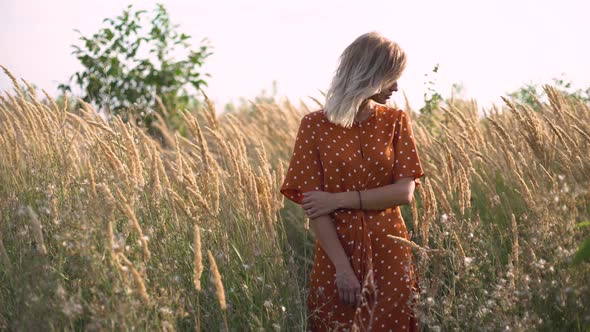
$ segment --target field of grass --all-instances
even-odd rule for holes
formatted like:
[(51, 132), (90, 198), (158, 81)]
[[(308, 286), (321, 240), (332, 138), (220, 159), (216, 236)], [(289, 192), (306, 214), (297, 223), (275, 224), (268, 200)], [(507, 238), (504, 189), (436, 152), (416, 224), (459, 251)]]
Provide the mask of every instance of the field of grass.
[[(0, 330), (165, 330), (240, 331), (259, 330), (304, 331), (307, 284), (313, 258), (314, 238), (301, 208), (280, 196), (279, 189), (301, 117), (312, 109), (287, 103), (259, 103), (235, 112), (216, 115), (212, 106), (183, 113), (186, 125), (175, 133), (160, 122), (162, 142), (147, 135), (144, 129), (115, 117), (106, 123), (89, 105), (73, 110), (33, 91), (14, 90), (0, 95)], [(425, 117), (413, 112), (415, 135), (426, 174), (411, 206), (403, 206), (404, 217), (413, 233), (422, 291), (417, 312), (422, 325), (433, 331), (588, 331), (590, 327), (590, 263), (571, 264), (572, 256), (590, 231), (575, 225), (590, 218), (590, 106), (546, 88), (550, 101), (530, 107), (507, 102), (484, 118), (478, 115), (475, 103), (450, 99), (437, 110), (428, 126)]]

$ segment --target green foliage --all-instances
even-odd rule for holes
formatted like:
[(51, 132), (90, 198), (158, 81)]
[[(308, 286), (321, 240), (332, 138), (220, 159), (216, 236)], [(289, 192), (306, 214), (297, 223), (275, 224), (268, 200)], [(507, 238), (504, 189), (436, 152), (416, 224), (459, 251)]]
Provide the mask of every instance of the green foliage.
[[(574, 264), (578, 264), (584, 261), (590, 262), (590, 238), (587, 238), (580, 246), (574, 256), (573, 262)], [(589, 227), (590, 225), (590, 221), (586, 221), (577, 224), (578, 228)]]
[[(507, 95), (518, 103), (530, 106), (535, 110), (539, 109), (538, 101), (546, 101), (546, 96), (542, 87), (540, 84), (530, 82), (514, 91), (506, 93)], [(565, 74), (562, 74), (561, 78), (552, 78), (553, 82), (551, 85), (558, 89), (561, 92), (576, 99), (586, 102), (590, 102), (590, 86), (584, 90), (579, 88), (575, 90), (572, 82), (565, 77)]]
[[(160, 98), (168, 111), (185, 108), (197, 102), (190, 97), (187, 87), (192, 87), (197, 90), (207, 85), (204, 76), (211, 76), (200, 71), (204, 61), (210, 54), (207, 38), (203, 39), (197, 51), (190, 49), (189, 35), (175, 31), (178, 26), (171, 23), (168, 13), (162, 4), (158, 4), (151, 19), (146, 23), (145, 10), (133, 10), (131, 5), (114, 19), (108, 18), (102, 20), (108, 25), (89, 37), (81, 36), (82, 46), (73, 45), (73, 52), (84, 68), (70, 77), (70, 83), (75, 77), (75, 83), (83, 89), (83, 99), (110, 113), (120, 114), (125, 118), (129, 116), (139, 116), (148, 126), (152, 120), (149, 109), (162, 110), (156, 106), (156, 95)], [(179, 46), (186, 54), (185, 58), (176, 61), (173, 56)], [(64, 91), (71, 91), (70, 85), (62, 84), (58, 87)], [(169, 119), (165, 120), (173, 123), (179, 119)], [(169, 114), (179, 118), (180, 115)], [(147, 25), (149, 29), (141, 29)], [(136, 112), (140, 114), (126, 114)]]
[[(426, 93), (425, 91), (424, 96), (424, 100), (425, 104), (420, 110), (420, 114), (432, 114), (433, 112), (439, 105), (443, 100), (442, 95), (435, 90), (434, 86), (436, 83), (436, 79), (435, 75), (438, 73), (440, 65), (436, 64), (432, 69), (432, 73), (430, 79), (424, 83), (427, 87)], [(428, 78), (429, 74), (424, 74)]]
[(431, 73), (425, 74), (426, 80), (424, 83), (426, 86), (426, 90), (424, 93), (424, 106), (419, 111), (421, 119), (421, 123), (433, 134), (438, 131), (436, 124), (442, 120), (439, 113), (437, 110), (444, 99), (442, 95), (435, 89), (436, 81), (436, 75), (439, 71), (440, 65), (436, 64), (433, 68)]

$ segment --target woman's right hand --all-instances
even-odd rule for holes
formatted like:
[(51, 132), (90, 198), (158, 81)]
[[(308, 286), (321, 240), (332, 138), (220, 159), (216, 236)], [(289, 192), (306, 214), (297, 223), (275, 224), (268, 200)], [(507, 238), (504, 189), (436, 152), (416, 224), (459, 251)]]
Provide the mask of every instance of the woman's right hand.
[(357, 307), (360, 305), (361, 295), (361, 289), (359, 281), (352, 268), (349, 263), (344, 265), (345, 266), (336, 267), (336, 286), (337, 286), (340, 299), (345, 304)]

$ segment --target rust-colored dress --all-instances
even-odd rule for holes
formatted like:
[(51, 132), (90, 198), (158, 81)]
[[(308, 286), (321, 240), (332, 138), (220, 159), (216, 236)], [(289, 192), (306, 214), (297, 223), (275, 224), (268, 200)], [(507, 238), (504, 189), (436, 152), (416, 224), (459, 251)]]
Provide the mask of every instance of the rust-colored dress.
[[(343, 247), (363, 289), (363, 304), (357, 308), (347, 305), (340, 301), (335, 281), (335, 267), (316, 239), (315, 258), (310, 278), (310, 291), (307, 298), (309, 331), (345, 331), (349, 330), (372, 331), (418, 331), (418, 325), (413, 313), (413, 294), (418, 291), (417, 277), (415, 273), (411, 249), (386, 236), (390, 234), (410, 239), (398, 205), (384, 210), (339, 209), (330, 214)], [(285, 196), (298, 204), (302, 204), (303, 193), (310, 191), (338, 192), (370, 189), (390, 184), (403, 177), (413, 177), (417, 187), (424, 174), (415, 143), (410, 119), (407, 113), (376, 103), (371, 114), (367, 119), (348, 128), (329, 122), (322, 110), (311, 112), (302, 118), (288, 169), (280, 191)]]

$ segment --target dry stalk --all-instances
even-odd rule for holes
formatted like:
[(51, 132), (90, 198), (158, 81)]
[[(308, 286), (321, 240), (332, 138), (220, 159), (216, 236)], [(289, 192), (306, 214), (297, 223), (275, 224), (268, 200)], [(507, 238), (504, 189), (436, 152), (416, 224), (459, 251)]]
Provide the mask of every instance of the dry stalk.
[(145, 284), (145, 283), (142, 277), (134, 266), (123, 253), (124, 252), (119, 252), (118, 255), (125, 265), (128, 267), (132, 274), (134, 279), (138, 286), (139, 294), (146, 304), (150, 304), (150, 301)]
[(388, 237), (398, 242), (403, 245), (407, 246), (418, 251), (423, 252), (440, 252), (440, 249), (431, 249), (427, 247), (423, 247), (408, 239), (390, 234), (387, 234), (387, 238)]
[(229, 331), (226, 314), (227, 309), (227, 305), (226, 301), (224, 288), (222, 280), (215, 260), (210, 250), (208, 250), (208, 256), (211, 267), (211, 272), (212, 270), (214, 284), (216, 289), (216, 293), (223, 315), (225, 327), (225, 331)]
[(199, 293), (201, 290), (201, 276), (203, 271), (202, 256), (202, 252), (201, 239), (200, 230), (199, 226), (195, 224), (194, 227), (194, 284), (195, 288)]
[(42, 225), (38, 218), (36, 213), (35, 213), (30, 205), (27, 205), (26, 209), (29, 217), (30, 224), (32, 231), (34, 239), (36, 242), (37, 250), (44, 255), (47, 254), (47, 249), (44, 242), (42, 231)]

